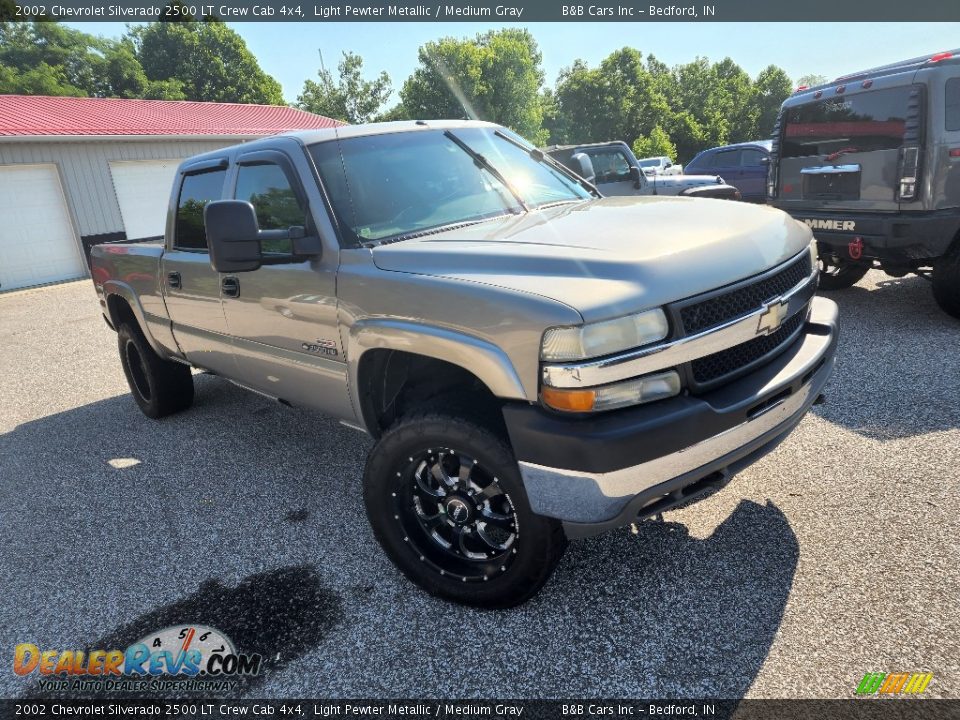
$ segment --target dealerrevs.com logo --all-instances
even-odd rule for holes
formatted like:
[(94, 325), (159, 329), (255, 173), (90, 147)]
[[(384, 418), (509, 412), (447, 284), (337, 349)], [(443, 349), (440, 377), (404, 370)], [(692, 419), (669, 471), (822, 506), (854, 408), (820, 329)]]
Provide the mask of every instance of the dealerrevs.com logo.
[(231, 690), (239, 677), (256, 675), (261, 671), (262, 657), (258, 654), (239, 653), (230, 638), (214, 628), (200, 625), (170, 626), (147, 636), (124, 649), (44, 650), (32, 643), (20, 643), (14, 650), (13, 670), (18, 676), (40, 675), (39, 690), (44, 691), (102, 691), (159, 690), (174, 687), (190, 690)]

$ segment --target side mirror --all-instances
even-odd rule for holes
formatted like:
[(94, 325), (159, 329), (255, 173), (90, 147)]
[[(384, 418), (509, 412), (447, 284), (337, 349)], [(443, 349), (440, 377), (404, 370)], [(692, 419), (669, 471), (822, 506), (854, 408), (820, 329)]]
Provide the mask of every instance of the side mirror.
[(642, 174), (640, 168), (634, 166), (630, 166), (629, 171), (630, 178), (633, 182), (635, 188), (639, 189), (641, 185), (641, 176)]
[(770, 162), (770, 157), (768, 156), (764, 156), (760, 159), (760, 163), (764, 165), (768, 165)]
[(665, 166), (665, 168), (669, 168), (673, 167), (673, 163), (669, 161), (668, 161)]
[(288, 231), (288, 236), (291, 241), (292, 251), (295, 256), (313, 256), (322, 254), (322, 244), (320, 239), (317, 235), (309, 236), (306, 233), (306, 229), (302, 226), (291, 226)]
[(572, 160), (575, 164), (578, 174), (589, 182), (595, 183), (595, 171), (590, 158), (586, 153), (577, 153), (573, 155)]
[(258, 269), (262, 263), (262, 255), (258, 224), (255, 211), (251, 203), (238, 200), (222, 200), (208, 203), (204, 209), (204, 221), (210, 255), (211, 266), (217, 271), (225, 273), (246, 272)]

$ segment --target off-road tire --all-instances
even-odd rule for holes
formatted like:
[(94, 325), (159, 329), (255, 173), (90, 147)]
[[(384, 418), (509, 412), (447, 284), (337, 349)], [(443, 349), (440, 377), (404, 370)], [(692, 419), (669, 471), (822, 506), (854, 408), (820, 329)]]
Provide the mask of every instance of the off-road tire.
[(954, 317), (960, 319), (960, 239), (948, 249), (947, 253), (934, 263), (932, 278), (932, 288), (934, 297), (937, 303), (945, 312)]
[(865, 276), (870, 269), (870, 265), (857, 263), (841, 259), (820, 257), (819, 289), (828, 291), (846, 289), (854, 285)]
[[(399, 420), (379, 439), (367, 458), (363, 487), (365, 507), (377, 541), (402, 573), (429, 593), (458, 603), (486, 608), (505, 608), (519, 605), (534, 596), (547, 582), (564, 553), (567, 541), (559, 521), (532, 513), (513, 453), (507, 441), (499, 433), (459, 415), (428, 409)], [(458, 558), (454, 542), (446, 552), (429, 533), (450, 532), (455, 514), (443, 510), (431, 517), (443, 517), (446, 524), (433, 531), (423, 529), (422, 485), (417, 489), (418, 467), (428, 467), (432, 457), (448, 464), (448, 468), (466, 467), (470, 458), (477, 462), (466, 475), (481, 485), (492, 477), (497, 483), (487, 483), (485, 492), (494, 492), (502, 507), (511, 508), (515, 537), (505, 554), (492, 561)], [(473, 504), (473, 535), (462, 527), (468, 542), (475, 543), (488, 529), (484, 520), (493, 500), (487, 500), (488, 506)], [(450, 494), (435, 500), (438, 507), (458, 494), (457, 488), (447, 488), (437, 479), (438, 491), (450, 489)], [(421, 475), (429, 480), (437, 476), (425, 470)]]
[(130, 323), (122, 323), (118, 329), (118, 344), (121, 362), (133, 397), (143, 413), (150, 418), (157, 419), (188, 409), (194, 401), (194, 387), (190, 366), (166, 360), (156, 354), (147, 341), (138, 325)]

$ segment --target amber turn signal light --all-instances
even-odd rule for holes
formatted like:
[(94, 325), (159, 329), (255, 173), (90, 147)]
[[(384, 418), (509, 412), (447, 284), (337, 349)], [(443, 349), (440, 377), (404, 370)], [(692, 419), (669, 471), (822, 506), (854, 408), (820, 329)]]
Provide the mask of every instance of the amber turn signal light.
[(593, 410), (595, 399), (595, 392), (591, 390), (576, 390), (560, 389), (544, 386), (541, 393), (544, 403), (557, 410), (572, 412), (589, 412)]

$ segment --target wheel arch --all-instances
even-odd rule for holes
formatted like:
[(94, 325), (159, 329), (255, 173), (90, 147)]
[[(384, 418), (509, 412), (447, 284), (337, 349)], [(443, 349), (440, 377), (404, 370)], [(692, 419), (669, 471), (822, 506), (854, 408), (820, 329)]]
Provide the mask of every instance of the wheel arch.
[(500, 407), (505, 400), (527, 400), (523, 386), (514, 368), (502, 350), (485, 341), (453, 331), (394, 321), (356, 325), (350, 335), (348, 355), (352, 398), (356, 412), (370, 434), (377, 437), (399, 416), (442, 395), (456, 393), (477, 404), (480, 412), (490, 412), (494, 407), (501, 423)]
[(122, 322), (135, 322), (147, 340), (152, 349), (163, 358), (167, 353), (153, 336), (147, 323), (144, 310), (136, 294), (132, 288), (124, 283), (116, 281), (109, 281), (104, 284), (103, 289), (109, 321), (114, 330), (117, 330)]

